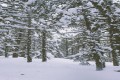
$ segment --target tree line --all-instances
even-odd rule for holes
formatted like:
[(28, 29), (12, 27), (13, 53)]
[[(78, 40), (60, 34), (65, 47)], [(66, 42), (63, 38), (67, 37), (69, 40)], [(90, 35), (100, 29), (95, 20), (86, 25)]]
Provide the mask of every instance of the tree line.
[[(25, 57), (27, 58), (27, 62), (32, 62), (32, 57), (41, 58), (43, 62), (46, 62), (49, 57), (48, 58), (47, 53), (51, 53), (54, 57), (73, 58), (79, 60), (94, 60), (96, 63), (96, 70), (101, 70), (105, 67), (105, 63), (106, 59), (104, 58), (108, 58), (112, 59), (114, 67), (115, 66), (119, 66), (119, 58), (118, 58), (120, 54), (120, 6), (119, 2), (114, 4), (113, 0), (1, 0), (0, 3), (0, 54), (5, 56), (6, 57), (7, 57), (12, 54), (14, 57), (18, 56)], [(65, 29), (70, 31), (66, 32), (67, 33), (62, 33), (61, 30), (66, 30)], [(56, 37), (55, 35), (59, 36), (59, 38), (54, 38)]]

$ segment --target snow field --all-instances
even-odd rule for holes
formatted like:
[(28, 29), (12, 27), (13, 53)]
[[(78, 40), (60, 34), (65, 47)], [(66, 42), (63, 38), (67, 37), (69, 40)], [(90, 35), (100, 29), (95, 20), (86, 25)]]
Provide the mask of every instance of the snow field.
[(95, 70), (95, 66), (93, 62), (89, 62), (93, 65), (87, 66), (82, 66), (81, 64), (80, 66), (78, 62), (74, 62), (71, 60), (55, 58), (51, 59), (46, 62), (42, 63), (40, 59), (33, 59), (33, 62), (31, 63), (27, 63), (25, 58), (6, 58), (0, 57), (0, 80), (120, 80), (120, 76), (119, 78), (120, 73), (118, 72), (113, 71), (116, 70), (120, 69), (120, 67), (113, 67), (111, 63), (107, 63), (107, 67), (102, 71), (97, 71)]

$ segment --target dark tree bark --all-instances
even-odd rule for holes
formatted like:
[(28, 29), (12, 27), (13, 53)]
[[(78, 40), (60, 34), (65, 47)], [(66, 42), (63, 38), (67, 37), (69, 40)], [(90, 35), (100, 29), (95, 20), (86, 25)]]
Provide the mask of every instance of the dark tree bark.
[(119, 63), (117, 55), (115, 51), (116, 50), (112, 50), (113, 63), (114, 66), (119, 66)]
[(42, 62), (46, 62), (47, 61), (46, 52), (46, 32), (47, 31), (43, 30), (42, 35)]
[(65, 55), (67, 58), (68, 54), (68, 39), (66, 37), (66, 53)]
[(31, 35), (30, 37), (31, 30), (28, 29), (28, 33), (27, 38), (28, 36), (27, 48), (27, 62), (32, 62), (32, 59), (30, 55), (31, 53)]
[(113, 27), (112, 25), (109, 31), (111, 33), (110, 36), (110, 41), (111, 45), (110, 43), (112, 49), (111, 53), (112, 52), (113, 65), (115, 66), (119, 66), (119, 64), (118, 57), (116, 56), (118, 56), (116, 52), (115, 53), (116, 47), (114, 46), (115, 40), (113, 40), (114, 29), (114, 25)]
[(9, 57), (8, 56), (8, 47), (9, 46), (5, 45), (5, 58)]
[(98, 71), (103, 70), (103, 65), (101, 61), (100, 63), (100, 56), (96, 53), (95, 52), (93, 56), (96, 64), (96, 70)]
[[(31, 29), (29, 29), (29, 28), (31, 28), (31, 18), (30, 15), (28, 15), (28, 32), (27, 32), (27, 62), (32, 62), (32, 59), (30, 55), (31, 54)], [(29, 13), (28, 13), (29, 14)]]

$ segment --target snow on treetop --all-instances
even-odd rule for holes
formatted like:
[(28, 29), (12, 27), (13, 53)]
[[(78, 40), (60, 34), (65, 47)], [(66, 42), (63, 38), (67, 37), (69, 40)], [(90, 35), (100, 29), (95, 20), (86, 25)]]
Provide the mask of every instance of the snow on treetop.
[(29, 1), (24, 4), (28, 5), (33, 3), (37, 0), (28, 0)]

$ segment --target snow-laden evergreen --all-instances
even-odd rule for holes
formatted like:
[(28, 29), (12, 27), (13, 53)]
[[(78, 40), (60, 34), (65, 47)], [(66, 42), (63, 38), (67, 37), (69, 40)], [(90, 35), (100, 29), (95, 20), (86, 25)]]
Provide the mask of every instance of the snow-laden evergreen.
[(27, 58), (27, 62), (32, 62), (32, 58), (42, 59), (42, 62), (47, 62), (51, 57), (60, 58), (73, 59), (74, 61), (78, 61), (83, 65), (89, 65), (89, 61), (95, 61), (96, 65), (96, 70), (98, 71), (104, 70), (105, 66), (105, 62), (113, 62), (114, 67), (115, 66), (119, 66), (120, 46), (120, 4), (119, 2), (115, 2), (112, 0), (58, 0), (1, 0), (0, 3), (0, 56), (5, 56), (6, 58), (12, 55), (14, 57), (12, 58), (22, 57)]

